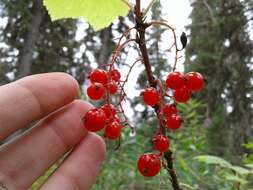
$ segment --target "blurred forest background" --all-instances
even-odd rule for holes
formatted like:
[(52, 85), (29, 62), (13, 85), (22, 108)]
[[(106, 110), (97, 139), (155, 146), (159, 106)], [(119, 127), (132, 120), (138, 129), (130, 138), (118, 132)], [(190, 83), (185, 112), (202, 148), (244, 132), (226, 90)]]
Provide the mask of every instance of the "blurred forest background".
[[(186, 27), (189, 34), (189, 44), (185, 52), (186, 56), (184, 67), (185, 71), (195, 70), (203, 74), (206, 80), (206, 88), (187, 104), (179, 105), (185, 121), (184, 127), (170, 137), (175, 159), (175, 166), (183, 189), (218, 190), (253, 190), (253, 59), (253, 41), (252, 37), (253, 19), (253, 0), (196, 0), (191, 2), (192, 12), (189, 18), (193, 21)], [(115, 46), (113, 39), (128, 28), (128, 24), (132, 22), (132, 15), (120, 19), (109, 27), (96, 33), (86, 24), (84, 28), (85, 37), (77, 40), (76, 35), (81, 21), (75, 20), (63, 20), (52, 23), (40, 0), (0, 0), (0, 14), (5, 23), (0, 25), (0, 85), (11, 82), (25, 76), (38, 73), (60, 71), (69, 73), (76, 78), (81, 86), (86, 82), (88, 72), (93, 68), (108, 62)], [(129, 129), (124, 131), (120, 148), (116, 151), (117, 142), (107, 142), (108, 146), (107, 157), (99, 178), (93, 189), (98, 190), (142, 190), (169, 189), (170, 186), (167, 173), (163, 170), (160, 175), (151, 179), (146, 179), (139, 175), (136, 169), (136, 160), (138, 155), (151, 150), (151, 135), (156, 129), (157, 121), (152, 117), (153, 113), (146, 109), (141, 110), (137, 109), (139, 103), (138, 96), (132, 101), (131, 106), (135, 113), (134, 124), (137, 124), (137, 135), (132, 135)], [(159, 44), (165, 31), (161, 28), (152, 28), (147, 35), (150, 56), (156, 75), (171, 70), (170, 65)], [(162, 8), (159, 0), (157, 0), (152, 9), (152, 20), (162, 19)], [(31, 189), (36, 189), (58, 165), (54, 165), (50, 170), (35, 183)], [(137, 90), (146, 85), (145, 73), (139, 75)], [(129, 47), (122, 54), (119, 66), (125, 62)]]

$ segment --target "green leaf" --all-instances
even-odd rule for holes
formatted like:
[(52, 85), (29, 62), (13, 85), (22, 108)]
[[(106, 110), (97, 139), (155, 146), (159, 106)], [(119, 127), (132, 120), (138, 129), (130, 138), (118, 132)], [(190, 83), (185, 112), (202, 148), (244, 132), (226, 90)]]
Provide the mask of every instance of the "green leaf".
[(246, 164), (245, 166), (249, 168), (252, 168), (253, 170), (253, 164)]
[(188, 184), (184, 183), (180, 183), (180, 186), (182, 186), (188, 189), (194, 190), (195, 188)]
[(118, 16), (125, 16), (128, 11), (128, 7), (120, 0), (44, 0), (44, 5), (46, 6), (50, 16), (53, 21), (56, 20), (66, 18), (84, 18), (96, 31), (108, 26), (109, 26), (112, 21)]
[(219, 165), (223, 167), (231, 168), (233, 166), (230, 163), (225, 160), (221, 158), (216, 156), (206, 155), (200, 155), (202, 156), (197, 156), (193, 158), (196, 159), (200, 162), (203, 162), (207, 164), (215, 164)]
[(237, 176), (229, 174), (227, 174), (224, 176), (226, 180), (238, 182), (242, 184), (243, 184), (243, 185), (248, 183), (249, 182)]
[(185, 161), (180, 155), (178, 158), (180, 164), (185, 171), (189, 170), (188, 169), (187, 163)]
[(248, 142), (250, 143), (243, 144), (243, 148), (244, 146), (245, 148), (253, 150), (253, 142)]
[(241, 175), (248, 175), (250, 172), (251, 171), (247, 169), (239, 166), (231, 166), (233, 167), (229, 167), (237, 173)]

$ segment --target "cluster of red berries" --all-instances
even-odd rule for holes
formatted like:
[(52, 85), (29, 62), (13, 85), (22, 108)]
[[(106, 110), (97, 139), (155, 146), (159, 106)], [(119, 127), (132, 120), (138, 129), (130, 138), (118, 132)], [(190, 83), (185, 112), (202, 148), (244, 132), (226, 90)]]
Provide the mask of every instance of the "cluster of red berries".
[[(120, 113), (117, 109), (110, 101), (110, 96), (116, 94), (119, 90), (121, 88), (120, 83), (121, 74), (118, 70), (113, 68), (108, 71), (97, 69), (94, 70), (88, 75), (91, 83), (87, 89), (87, 94), (89, 98), (95, 101), (103, 99), (106, 103), (99, 108), (95, 108), (87, 112), (84, 118), (84, 126), (88, 131), (97, 132), (104, 129), (104, 136), (109, 139), (116, 139), (120, 137), (123, 126), (121, 121), (117, 114)], [(179, 72), (172, 72), (168, 74), (165, 85), (161, 85), (163, 89), (157, 90), (156, 88), (150, 87), (146, 88), (142, 93), (143, 101), (148, 105), (154, 107), (159, 104), (158, 116), (159, 122), (163, 124), (164, 122), (168, 129), (173, 131), (179, 128), (183, 121), (177, 110), (176, 103), (182, 103), (186, 102), (190, 99), (191, 93), (201, 90), (204, 85), (203, 77), (198, 72), (190, 72), (185, 75)], [(161, 155), (169, 149), (170, 143), (169, 139), (164, 134), (163, 136), (161, 129), (153, 139), (153, 149), (159, 152), (159, 154), (153, 153), (147, 153), (140, 156), (137, 163), (138, 169), (141, 174), (147, 177), (152, 177), (159, 173), (161, 166), (161, 161), (160, 159)], [(175, 102), (166, 104), (164, 101), (166, 96), (170, 97)], [(169, 96), (166, 92), (170, 90), (173, 92), (173, 96)]]
[(166, 81), (166, 87), (171, 89), (174, 90), (173, 96), (176, 102), (182, 103), (187, 102), (190, 98), (191, 93), (194, 92), (200, 91), (203, 88), (204, 84), (204, 80), (201, 74), (196, 72), (190, 72), (184, 75), (182, 73), (178, 72), (173, 72), (169, 74)]
[[(151, 87), (147, 88), (142, 92), (143, 100), (147, 105), (151, 106), (155, 106), (159, 104), (159, 108), (158, 112), (161, 125), (163, 125), (163, 121), (165, 121), (166, 126), (168, 129), (173, 131), (177, 129), (181, 126), (183, 120), (179, 114), (176, 105), (176, 103), (185, 103), (190, 99), (191, 93), (199, 91), (204, 87), (204, 80), (201, 74), (194, 72), (190, 72), (185, 75), (179, 72), (172, 72), (168, 74), (165, 84), (165, 90), (159, 91), (155, 88)], [(153, 148), (161, 153), (159, 154), (151, 153), (147, 153), (140, 156), (137, 164), (139, 172), (146, 177), (150, 177), (154, 176), (159, 173), (161, 166), (160, 156), (169, 149), (169, 140), (166, 136), (162, 135), (162, 131), (158, 131), (160, 132), (154, 137), (153, 142)], [(164, 96), (167, 96), (166, 91), (171, 90), (173, 91), (173, 96), (171, 97), (175, 103), (168, 104), (164, 104)]]
[(106, 103), (99, 108), (94, 108), (87, 112), (84, 118), (84, 126), (88, 131), (97, 132), (104, 129), (104, 136), (109, 139), (116, 139), (120, 137), (121, 133), (121, 129), (122, 127), (120, 119), (117, 115), (117, 109), (114, 105), (109, 102), (109, 96), (117, 93), (120, 81), (121, 75), (117, 69), (113, 69), (108, 72), (104, 70), (100, 69), (95, 69), (89, 74), (89, 78), (91, 83), (87, 90), (87, 94), (89, 98), (95, 101), (103, 99)]
[[(172, 72), (168, 74), (165, 84), (167, 89), (169, 89), (173, 90), (173, 97), (176, 102), (181, 103), (187, 102), (190, 98), (192, 92), (196, 92), (201, 90), (203, 88), (204, 84), (204, 80), (201, 74), (196, 72), (190, 72), (186, 74), (185, 75), (179, 72)], [(143, 98), (144, 102), (148, 105), (153, 106), (159, 103), (160, 99), (161, 99), (159, 93), (155, 88), (151, 87), (144, 89), (143, 96)]]

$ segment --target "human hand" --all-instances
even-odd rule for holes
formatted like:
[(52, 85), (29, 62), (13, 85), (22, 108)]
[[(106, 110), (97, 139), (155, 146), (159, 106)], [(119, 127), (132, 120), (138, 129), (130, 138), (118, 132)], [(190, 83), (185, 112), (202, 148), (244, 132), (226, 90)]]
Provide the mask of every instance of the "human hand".
[(74, 147), (72, 152), (57, 170), (41, 188), (41, 190), (86, 190), (90, 189), (96, 178), (105, 153), (105, 148), (104, 141), (98, 136), (85, 130), (81, 119), (84, 115), (92, 106), (86, 102), (79, 100), (74, 100), (78, 93), (78, 84), (73, 78), (66, 74), (60, 73), (51, 73), (30, 76), (9, 84), (0, 87), (0, 142), (14, 132), (25, 127), (29, 124), (39, 120), (41, 120), (24, 134), (5, 144), (0, 147), (0, 189), (17, 190), (27, 190), (35, 180), (40, 176), (65, 153), (69, 150)]

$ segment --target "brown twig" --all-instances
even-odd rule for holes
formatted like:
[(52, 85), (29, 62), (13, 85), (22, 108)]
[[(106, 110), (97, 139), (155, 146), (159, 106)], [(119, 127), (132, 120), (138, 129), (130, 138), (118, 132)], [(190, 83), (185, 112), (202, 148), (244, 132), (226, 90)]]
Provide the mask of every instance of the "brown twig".
[(125, 90), (124, 92), (124, 87), (127, 82), (128, 82), (129, 76), (131, 72), (134, 67), (138, 62), (142, 61), (142, 59), (137, 59), (130, 67), (128, 72), (124, 81), (122, 81), (122, 84), (119, 84), (120, 88), (119, 97), (119, 101), (118, 105), (120, 109), (120, 112), (123, 116), (125, 121), (123, 122), (127, 123), (127, 125), (131, 128), (132, 132), (135, 132), (135, 127), (131, 126), (128, 122), (128, 119), (124, 112), (123, 105), (122, 106), (122, 101), (125, 99), (126, 95)]
[[(119, 39), (114, 52), (112, 56), (112, 58), (110, 64), (109, 63), (110, 68), (109, 71), (112, 68), (119, 55), (121, 51), (127, 43), (134, 41), (136, 40), (134, 39), (128, 39), (128, 37), (130, 33), (134, 28), (135, 30), (135, 27), (132, 27), (125, 31)], [(124, 38), (126, 38), (126, 41), (123, 43), (121, 43)]]
[[(118, 46), (113, 54), (111, 63), (110, 64), (111, 68), (113, 66), (119, 55), (121, 51), (124, 47), (124, 46), (130, 42), (135, 41), (137, 40), (135, 39), (129, 39), (127, 40), (123, 43)], [(110, 67), (109, 71), (111, 69)]]
[[(158, 84), (156, 79), (153, 75), (149, 58), (146, 45), (145, 32), (148, 27), (153, 24), (156, 24), (163, 25), (171, 29), (173, 33), (175, 44), (174, 44), (176, 49), (175, 62), (173, 68), (173, 70), (175, 70), (177, 62), (178, 56), (178, 49), (176, 40), (176, 36), (175, 29), (165, 23), (161, 22), (159, 22), (145, 23), (142, 16), (143, 14), (141, 11), (141, 2), (140, 0), (136, 0), (135, 13), (136, 28), (137, 32), (136, 37), (136, 41), (139, 47), (143, 60), (143, 64), (144, 64), (148, 80), (150, 86), (156, 88)], [(176, 190), (182, 190), (179, 185), (179, 183), (173, 165), (172, 153), (169, 149), (164, 155), (167, 165), (166, 163), (166, 168), (170, 176), (171, 181), (173, 189)], [(160, 121), (160, 115), (161, 105), (157, 104), (154, 108), (157, 116)], [(160, 132), (165, 132), (163, 125), (160, 130), (163, 130)]]
[(153, 25), (164, 26), (171, 30), (173, 34), (174, 42), (172, 46), (171, 46), (169, 50), (174, 46), (175, 46), (175, 60), (172, 70), (175, 71), (178, 59), (179, 59), (178, 54), (180, 50), (178, 48), (177, 42), (176, 29), (171, 26), (163, 21), (152, 21), (151, 20), (150, 25)]
[(120, 97), (120, 102), (124, 99), (125, 95), (124, 88), (125, 84), (128, 82), (129, 76), (132, 70), (136, 64), (140, 61), (142, 61), (142, 59), (137, 59), (130, 67), (125, 79), (122, 84), (121, 86)]
[[(118, 37), (118, 40), (115, 51), (113, 52), (111, 60), (109, 64), (106, 64), (106, 67), (109, 67), (109, 71), (111, 71), (114, 69), (114, 65), (116, 62), (122, 50), (125, 46), (126, 45), (131, 42), (136, 42), (136, 39), (129, 39), (128, 37), (130, 34), (131, 30), (135, 29), (135, 27), (132, 27), (125, 31), (119, 39)], [(122, 102), (124, 99), (125, 98), (121, 99), (121, 98), (122, 89), (125, 97), (124, 86), (122, 88), (122, 86), (119, 81), (118, 85), (120, 88), (120, 96), (119, 100), (120, 100), (118, 105), (119, 109), (119, 114), (120, 112), (124, 119), (125, 120), (121, 122), (123, 123), (127, 123), (129, 127), (130, 127), (133, 132), (135, 131), (135, 128), (128, 123), (128, 119), (124, 112), (123, 105), (122, 107)], [(105, 100), (109, 105), (111, 101), (111, 94), (107, 92), (104, 100)], [(126, 80), (128, 80), (129, 73)], [(125, 41), (122, 40), (125, 39)], [(132, 68), (129, 69), (132, 70)], [(124, 82), (123, 84), (125, 84)]]

